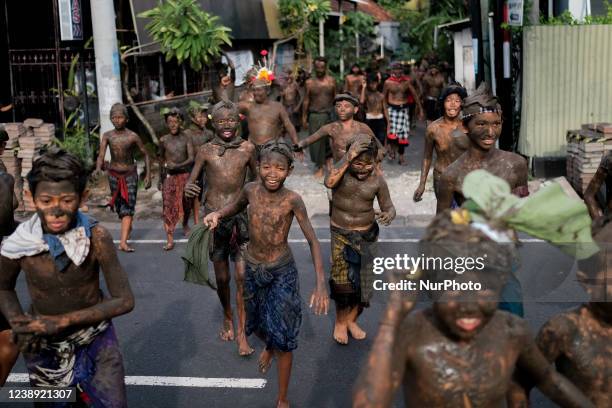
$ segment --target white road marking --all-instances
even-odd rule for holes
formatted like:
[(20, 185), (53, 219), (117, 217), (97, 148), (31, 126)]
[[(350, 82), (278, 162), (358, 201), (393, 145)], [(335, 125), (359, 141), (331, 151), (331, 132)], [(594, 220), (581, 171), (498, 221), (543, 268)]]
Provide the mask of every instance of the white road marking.
[[(377, 241), (383, 243), (415, 243), (419, 242), (420, 238), (382, 238)], [(166, 240), (142, 239), (144, 240), (129, 240), (128, 243), (139, 244), (159, 244), (166, 243)], [(519, 239), (520, 242), (525, 243), (546, 242), (543, 240), (531, 238)], [(288, 239), (288, 243), (306, 243), (309, 242), (305, 239)], [(331, 242), (331, 239), (327, 238), (322, 238), (318, 241), (322, 243), (327, 243)], [(187, 243), (188, 239), (177, 239), (173, 241), (176, 243)], [(113, 242), (117, 245), (120, 241), (115, 239)]]
[[(186, 387), (203, 388), (247, 388), (252, 389), (265, 387), (267, 380), (255, 378), (214, 378), (192, 377), (174, 377), (152, 376), (125, 376), (125, 385), (144, 386)], [(7, 383), (25, 383), (29, 382), (28, 374), (17, 373), (8, 376)]]

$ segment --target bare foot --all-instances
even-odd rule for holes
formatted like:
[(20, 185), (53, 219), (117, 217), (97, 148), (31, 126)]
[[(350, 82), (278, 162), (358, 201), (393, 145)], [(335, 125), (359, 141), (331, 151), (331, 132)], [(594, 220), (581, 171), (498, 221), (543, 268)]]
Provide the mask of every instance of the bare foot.
[(172, 243), (168, 242), (163, 248), (165, 251), (169, 251), (173, 250), (175, 245), (174, 245), (173, 241)]
[(319, 168), (314, 174), (314, 176), (316, 179), (320, 179), (323, 178), (324, 174), (324, 172), (323, 168)]
[(404, 155), (401, 155), (399, 158), (399, 164), (403, 166), (405, 166), (407, 164)]
[(242, 356), (247, 356), (251, 355), (254, 351), (254, 349), (250, 347), (247, 340), (245, 335), (243, 334), (239, 334), (236, 339), (236, 340), (238, 344), (239, 355)]
[(258, 364), (258, 368), (260, 373), (265, 374), (269, 369), (272, 363), (273, 354), (271, 350), (264, 349), (260, 355)]
[(288, 408), (290, 407), (289, 402), (288, 400), (279, 400), (278, 399), (276, 408)]
[(125, 252), (130, 253), (135, 251), (134, 248), (131, 247), (126, 244), (128, 243), (120, 243), (118, 247), (119, 250)]
[(357, 340), (362, 340), (366, 338), (366, 332), (358, 326), (356, 322), (352, 322), (348, 323), (348, 330), (353, 338)]
[(348, 337), (347, 324), (343, 323), (336, 322), (335, 325), (334, 330), (333, 337), (337, 343), (344, 345), (348, 344)]
[(231, 319), (224, 318), (223, 326), (220, 332), (220, 338), (224, 341), (233, 341), (234, 339), (234, 334), (233, 323)]
[(186, 226), (183, 226), (183, 235), (186, 237), (188, 237), (191, 231), (190, 227), (188, 225), (184, 225)]

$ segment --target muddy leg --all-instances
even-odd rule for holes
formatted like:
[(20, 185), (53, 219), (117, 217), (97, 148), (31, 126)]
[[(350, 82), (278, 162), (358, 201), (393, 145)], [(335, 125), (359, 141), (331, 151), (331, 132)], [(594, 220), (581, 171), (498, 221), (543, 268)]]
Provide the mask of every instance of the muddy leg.
[(236, 340), (238, 344), (239, 355), (243, 356), (247, 356), (253, 353), (254, 349), (249, 346), (245, 333), (246, 317), (244, 298), (244, 288), (245, 268), (245, 264), (243, 260), (240, 260), (235, 263), (236, 293), (236, 303), (238, 319), (237, 333)]
[(284, 408), (289, 407), (289, 402), (287, 396), (292, 366), (292, 352), (283, 352), (274, 350), (274, 352), (277, 358), (278, 372), (279, 393), (277, 400), (277, 408)]
[(224, 311), (224, 320), (220, 335), (221, 339), (225, 341), (230, 341), (234, 340), (233, 317), (230, 298), (230, 280), (229, 263), (227, 259), (223, 261), (215, 261), (213, 264), (216, 278), (217, 288), (217, 293)]

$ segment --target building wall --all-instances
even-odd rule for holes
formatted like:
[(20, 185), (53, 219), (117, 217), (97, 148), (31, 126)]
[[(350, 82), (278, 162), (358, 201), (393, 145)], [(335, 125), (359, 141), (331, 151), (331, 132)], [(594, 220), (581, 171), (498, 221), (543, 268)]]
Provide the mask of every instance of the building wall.
[(464, 30), (453, 32), (454, 52), (455, 80), (461, 83), (466, 89), (471, 94), (475, 89), (475, 78), (473, 52), (472, 37), (470, 28), (465, 28)]
[(567, 130), (580, 128), (581, 124), (595, 122), (612, 122), (612, 76), (609, 71), (612, 64), (612, 25), (591, 25), (587, 26), (533, 26), (524, 28), (523, 51), (523, 85), (521, 125), (518, 149), (522, 154), (532, 157), (561, 157), (566, 155), (566, 143), (565, 138)]

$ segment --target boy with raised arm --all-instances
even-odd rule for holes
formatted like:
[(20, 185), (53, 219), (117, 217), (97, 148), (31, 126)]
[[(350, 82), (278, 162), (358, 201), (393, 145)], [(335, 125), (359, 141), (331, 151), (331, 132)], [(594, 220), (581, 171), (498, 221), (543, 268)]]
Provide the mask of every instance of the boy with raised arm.
[(131, 252), (135, 250), (127, 244), (131, 232), (137, 197), (138, 183), (138, 175), (135, 160), (136, 149), (140, 151), (144, 156), (146, 172), (145, 181), (145, 189), (151, 188), (151, 171), (149, 155), (140, 138), (137, 134), (126, 128), (128, 117), (127, 107), (119, 102), (111, 106), (110, 115), (114, 129), (102, 135), (95, 173), (100, 174), (104, 165), (104, 157), (106, 153), (107, 145), (110, 149), (111, 157), (110, 163), (106, 169), (112, 198), (108, 205), (115, 211), (121, 220), (121, 233), (119, 249), (125, 252)]
[[(89, 401), (93, 406), (119, 408), (127, 407), (122, 357), (111, 318), (130, 312), (134, 306), (134, 300), (126, 274), (119, 262), (112, 238), (108, 231), (77, 210), (87, 194), (85, 190), (88, 176), (79, 159), (65, 151), (52, 147), (35, 160), (27, 179), (37, 212), (3, 242), (0, 259), (0, 310), (8, 319), (26, 362), (31, 387), (76, 387), (80, 390), (77, 401), (83, 403)], [(24, 313), (14, 288), (20, 271), (24, 271), (31, 302), (30, 312)], [(110, 296), (104, 298), (100, 282), (100, 267)]]
[(207, 215), (203, 222), (215, 229), (223, 219), (248, 209), (250, 239), (245, 253), (246, 265), (245, 290), (244, 295), (247, 314), (246, 335), (254, 333), (267, 345), (259, 359), (260, 372), (267, 372), (274, 356), (278, 359), (279, 393), (277, 399), (277, 407), (289, 407), (287, 393), (293, 357), (292, 353), (297, 347), (297, 339), (302, 318), (298, 273), (287, 239), (292, 222), (296, 218), (310, 246), (316, 275), (316, 287), (310, 298), (310, 306), (318, 314), (327, 313), (329, 300), (325, 286), (320, 246), (309, 220), (306, 208), (300, 195), (284, 187), (284, 182), (293, 169), (293, 156), (290, 146), (282, 142), (272, 141), (263, 146), (260, 152), (258, 166), (260, 180), (246, 185), (235, 201), (216, 212)]
[[(186, 196), (193, 197), (200, 193), (201, 188), (195, 183), (203, 170), (207, 187), (204, 197), (204, 207), (207, 214), (219, 210), (235, 200), (247, 180), (247, 170), (250, 170), (251, 178), (257, 174), (255, 152), (255, 146), (237, 135), (239, 123), (239, 115), (237, 106), (231, 102), (221, 101), (212, 108), (212, 120), (215, 131), (214, 138), (200, 149), (196, 157), (195, 164), (187, 183), (185, 191)], [(247, 356), (255, 351), (250, 347), (244, 334), (245, 320), (243, 293), (245, 267), (242, 252), (249, 238), (246, 210), (231, 217), (224, 219), (213, 234), (209, 260), (213, 262), (217, 286), (217, 292), (224, 311), (224, 320), (220, 334), (221, 340), (228, 341), (236, 339), (240, 356)], [(230, 277), (229, 260), (234, 261), (236, 285), (236, 305), (238, 317), (237, 336), (234, 336), (233, 314), (230, 297)]]
[[(379, 230), (377, 220), (386, 226), (394, 219), (396, 214), (386, 182), (381, 174), (374, 172), (378, 150), (377, 140), (366, 134), (359, 134), (347, 144), (347, 151), (325, 180), (325, 185), (332, 190), (331, 232), (332, 244), (332, 265), (330, 282), (332, 299), (336, 302), (336, 319), (333, 336), (339, 344), (348, 344), (348, 334), (358, 340), (364, 339), (367, 335), (356, 322), (364, 307), (368, 307), (372, 292), (373, 275), (372, 268), (367, 266), (371, 255), (371, 245), (377, 241)], [(375, 212), (373, 204), (376, 198), (381, 209), (381, 213)]]

